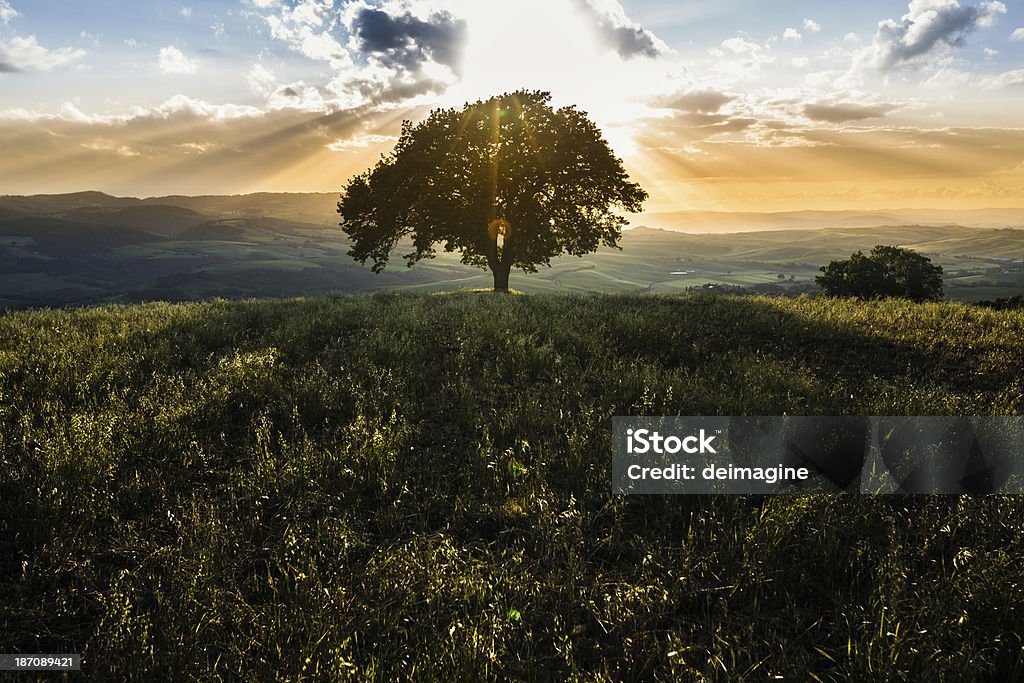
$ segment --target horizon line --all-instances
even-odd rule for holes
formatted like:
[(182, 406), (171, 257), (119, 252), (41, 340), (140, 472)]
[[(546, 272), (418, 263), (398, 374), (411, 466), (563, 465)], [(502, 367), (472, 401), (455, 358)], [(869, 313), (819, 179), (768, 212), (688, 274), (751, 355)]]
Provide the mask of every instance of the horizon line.
[[(649, 216), (684, 213), (756, 214), (767, 215), (802, 213), (833, 213), (846, 212), (877, 213), (897, 211), (903, 212), (924, 211), (959, 212), (1010, 211), (1024, 211), (1024, 205), (1007, 207), (991, 206), (972, 208), (943, 208), (939, 207), (923, 208), (901, 207), (869, 208), (850, 207), (830, 209), (812, 209), (761, 210), (739, 209), (734, 210), (722, 209), (684, 209), (645, 211), (630, 215), (641, 216)], [(134, 199), (140, 201), (176, 197), (198, 198), (207, 197), (243, 197), (259, 195), (342, 195), (339, 191), (312, 190), (306, 191), (278, 191), (262, 190), (250, 192), (232, 193), (190, 194), (179, 193), (145, 196), (112, 194), (102, 190), (89, 189), (69, 192), (43, 192), (31, 194), (0, 194), (0, 199), (44, 197), (57, 197), (88, 194), (97, 194), (116, 199)]]

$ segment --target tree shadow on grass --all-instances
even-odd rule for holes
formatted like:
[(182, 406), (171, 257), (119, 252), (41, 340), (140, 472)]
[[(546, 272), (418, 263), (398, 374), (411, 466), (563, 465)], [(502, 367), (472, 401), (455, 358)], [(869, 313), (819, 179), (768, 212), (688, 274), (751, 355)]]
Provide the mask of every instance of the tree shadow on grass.
[[(801, 307), (785, 300), (742, 297), (700, 296), (681, 298), (644, 298), (643, 315), (650, 321), (649, 328), (661, 327), (664, 333), (623, 337), (619, 346), (623, 353), (638, 352), (657, 360), (668, 367), (714, 361), (714, 354), (737, 350), (759, 357), (798, 362), (826, 379), (844, 379), (854, 384), (877, 378), (929, 384), (953, 391), (987, 392), (1004, 388), (1024, 373), (1024, 361), (1010, 332), (1002, 342), (982, 344), (968, 333), (945, 337), (940, 329), (933, 337), (924, 316), (913, 340), (896, 339), (892, 327), (913, 320), (918, 307), (904, 302), (890, 302), (891, 313), (875, 303), (859, 304), (872, 310), (874, 315), (856, 311), (858, 304), (834, 299), (833, 306), (849, 308), (851, 316), (838, 325), (817, 314), (811, 304)], [(996, 352), (998, 360), (985, 357)], [(984, 414), (984, 406), (978, 405), (979, 414)]]

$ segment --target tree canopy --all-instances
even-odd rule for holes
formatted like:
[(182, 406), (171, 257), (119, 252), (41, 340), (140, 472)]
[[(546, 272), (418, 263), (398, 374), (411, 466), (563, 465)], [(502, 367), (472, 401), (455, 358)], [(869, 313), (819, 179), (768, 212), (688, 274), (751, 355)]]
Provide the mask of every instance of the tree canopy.
[(338, 205), (342, 228), (354, 243), (349, 255), (362, 263), (372, 259), (374, 272), (380, 272), (403, 237), (411, 239), (412, 250), (403, 256), (409, 265), (435, 255), (438, 246), (449, 252), (461, 251), (463, 263), (492, 270), (495, 290), (507, 291), (509, 272), (514, 267), (530, 273), (562, 253), (581, 256), (603, 245), (616, 247), (627, 220), (616, 211), (638, 212), (648, 193), (630, 179), (594, 122), (573, 106), (553, 109), (549, 92), (516, 91), (465, 105), (460, 109), (435, 109), (421, 123), (404, 122), (396, 148), (369, 170), (349, 180)]
[(943, 296), (942, 267), (932, 264), (930, 259), (911, 250), (893, 246), (878, 245), (866, 256), (859, 250), (846, 259), (833, 261), (820, 269), (823, 274), (814, 279), (827, 295), (853, 297), (865, 299), (882, 298), (904, 298), (919, 302), (940, 300)]

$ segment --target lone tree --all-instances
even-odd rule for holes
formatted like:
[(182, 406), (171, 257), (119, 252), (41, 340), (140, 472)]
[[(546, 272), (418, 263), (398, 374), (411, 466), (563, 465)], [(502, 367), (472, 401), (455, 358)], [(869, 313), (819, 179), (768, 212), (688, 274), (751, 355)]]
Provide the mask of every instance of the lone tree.
[(461, 251), (463, 264), (491, 269), (495, 291), (508, 291), (509, 273), (514, 266), (529, 274), (561, 253), (581, 256), (605, 245), (616, 248), (626, 219), (613, 210), (638, 212), (648, 194), (629, 177), (594, 123), (573, 106), (552, 109), (548, 92), (519, 91), (464, 105), (462, 109), (437, 109), (417, 125), (405, 120), (397, 146), (373, 168), (349, 180), (338, 205), (342, 228), (354, 243), (349, 255), (362, 263), (372, 258), (374, 273), (383, 270), (391, 252), (403, 237), (411, 237), (412, 251), (404, 256), (409, 265), (436, 255), (435, 244), (448, 252)]
[(820, 269), (823, 274), (814, 279), (827, 295), (871, 299), (896, 297), (909, 299), (918, 302), (940, 300), (943, 296), (942, 268), (931, 263), (930, 259), (911, 250), (893, 246), (878, 245), (866, 256), (859, 250), (848, 259), (833, 261)]

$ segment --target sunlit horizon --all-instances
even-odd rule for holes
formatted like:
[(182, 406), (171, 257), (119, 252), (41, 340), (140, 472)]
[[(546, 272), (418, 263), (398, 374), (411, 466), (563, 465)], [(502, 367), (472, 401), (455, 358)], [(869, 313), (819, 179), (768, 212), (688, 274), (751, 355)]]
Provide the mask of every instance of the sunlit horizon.
[(255, 192), (334, 192), (393, 147), (403, 119), (420, 120), (434, 107), (449, 107), (517, 89), (550, 90), (555, 105), (576, 105), (594, 119), (630, 173), (650, 194), (645, 212), (930, 209), (986, 209), (1024, 206), (1024, 129), (1016, 122), (1024, 104), (1024, 8), (997, 1), (937, 0), (870, 1), (852, 7), (785, 1), (766, 6), (750, 1), (676, 3), (665, 0), (525, 0), (519, 3), (319, 0), (219, 0), (200, 4), (108, 1), (74, 8), (51, 0), (0, 0), (0, 146), (0, 194), (46, 194), (94, 190), (120, 196), (243, 194)]

